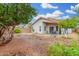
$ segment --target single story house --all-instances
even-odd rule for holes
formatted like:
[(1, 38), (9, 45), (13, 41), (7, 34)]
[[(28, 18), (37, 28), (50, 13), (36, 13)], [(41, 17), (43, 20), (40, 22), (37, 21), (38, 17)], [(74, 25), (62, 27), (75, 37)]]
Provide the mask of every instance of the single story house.
[(59, 28), (58, 25), (59, 20), (51, 18), (49, 18), (39, 17), (37, 20), (32, 23), (32, 25), (34, 32), (33, 30), (34, 33), (47, 34), (64, 34), (67, 30), (67, 33), (71, 33), (72, 31), (72, 29), (65, 30), (64, 28)]

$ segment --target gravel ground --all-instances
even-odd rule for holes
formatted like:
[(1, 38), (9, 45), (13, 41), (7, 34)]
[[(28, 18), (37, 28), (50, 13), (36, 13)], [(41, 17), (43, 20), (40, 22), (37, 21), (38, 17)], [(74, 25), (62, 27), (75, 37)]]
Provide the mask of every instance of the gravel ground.
[(20, 34), (16, 34), (14, 35), (14, 39), (12, 41), (7, 44), (3, 46), (0, 46), (0, 55), (5, 56), (46, 56), (47, 54), (47, 49), (49, 45), (57, 42), (62, 43), (68, 45), (70, 45), (71, 40), (67, 39), (63, 39), (59, 37), (55, 37), (55, 35), (48, 35), (34, 34), (26, 34), (22, 33)]

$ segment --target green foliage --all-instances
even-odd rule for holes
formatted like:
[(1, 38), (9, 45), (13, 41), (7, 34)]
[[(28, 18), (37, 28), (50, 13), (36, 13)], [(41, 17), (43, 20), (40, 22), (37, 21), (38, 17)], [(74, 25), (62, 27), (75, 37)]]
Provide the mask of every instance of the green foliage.
[(71, 46), (71, 47), (75, 47), (73, 48), (78, 47), (78, 45), (77, 41), (73, 40), (72, 39)]
[[(17, 25), (22, 24), (26, 24), (31, 21), (31, 20), (36, 14), (35, 9), (30, 5), (32, 4), (25, 3), (27, 4), (23, 3), (2, 3), (4, 4), (0, 4), (0, 37), (3, 41), (5, 39), (1, 37), (4, 36), (5, 32), (3, 32), (7, 30), (5, 29), (7, 29), (11, 32), (6, 34), (10, 34), (11, 33), (12, 38), (13, 36), (13, 32), (12, 32), (16, 26)], [(19, 30), (14, 31), (17, 33), (18, 33), (21, 31)], [(8, 37), (9, 37), (9, 36), (8, 35)], [(5, 38), (6, 40), (6, 37)]]
[(79, 32), (76, 33), (79, 35)]
[(34, 32), (35, 31), (32, 27), (32, 31)]
[(75, 28), (77, 25), (77, 21), (74, 20), (76, 19), (66, 19), (64, 20), (60, 20), (59, 23), (59, 27), (62, 28), (66, 28), (64, 29), (71, 28)]
[(71, 47), (66, 47), (64, 51), (64, 55), (67, 56), (79, 56), (79, 49), (78, 45), (76, 41), (72, 40), (71, 45)]
[(28, 4), (22, 3), (23, 4), (19, 3), (12, 3), (14, 4), (10, 3), (3, 3), (5, 4), (0, 4), (0, 23), (1, 27), (2, 25), (6, 26), (10, 26), (17, 25), (21, 23), (23, 23), (27, 24), (33, 17), (34, 16), (36, 15), (35, 9), (33, 8), (32, 8), (31, 4)]
[(21, 33), (21, 32), (20, 28), (15, 28), (14, 31), (16, 33)]
[(68, 48), (65, 48), (64, 52), (64, 56), (79, 56), (79, 47), (70, 47), (72, 48), (66, 47)]
[[(27, 4), (23, 3), (5, 3), (1, 4), (0, 2), (0, 40), (3, 40), (2, 44), (3, 43), (9, 41), (13, 38), (13, 31), (16, 26), (17, 25), (22, 24), (20, 23), (25, 24), (26, 24), (31, 21), (31, 20), (36, 14), (35, 9), (30, 5), (32, 4), (25, 3)], [(19, 29), (15, 29), (15, 33), (20, 33), (20, 30)], [(8, 36), (5, 37), (6, 33), (5, 35), (6, 29), (8, 29), (8, 33), (7, 31)]]
[(60, 44), (56, 43), (58, 44), (54, 44), (50, 46), (49, 45), (48, 51), (48, 55), (51, 56), (79, 56), (79, 48), (77, 44), (77, 42), (73, 41), (72, 40), (71, 45), (72, 46), (68, 47), (65, 45)]
[(56, 44), (49, 46), (48, 51), (48, 55), (51, 56), (62, 56), (64, 52), (63, 49), (64, 49), (64, 45)]

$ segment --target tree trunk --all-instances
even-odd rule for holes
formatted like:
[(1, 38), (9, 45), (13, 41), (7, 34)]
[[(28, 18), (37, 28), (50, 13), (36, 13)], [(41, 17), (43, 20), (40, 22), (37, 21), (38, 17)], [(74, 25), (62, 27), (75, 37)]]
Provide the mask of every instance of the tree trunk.
[(8, 26), (10, 27), (2, 28), (0, 31), (0, 45), (3, 45), (11, 41), (13, 37), (13, 33), (15, 26), (12, 27)]

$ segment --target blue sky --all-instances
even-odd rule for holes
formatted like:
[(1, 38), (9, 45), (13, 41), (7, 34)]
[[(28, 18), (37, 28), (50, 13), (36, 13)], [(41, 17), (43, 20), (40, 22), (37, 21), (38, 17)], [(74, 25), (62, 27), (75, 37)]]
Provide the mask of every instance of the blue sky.
[(75, 9), (77, 7), (79, 7), (79, 4), (75, 3), (49, 3), (45, 4), (44, 2), (44, 4), (40, 3), (32, 3), (32, 5), (31, 3), (32, 7), (36, 9), (38, 15), (42, 15), (51, 14), (52, 15), (56, 13), (56, 12), (59, 13), (63, 13), (59, 16), (62, 17), (67, 17), (65, 16), (69, 17), (78, 15), (79, 14), (72, 10)]

